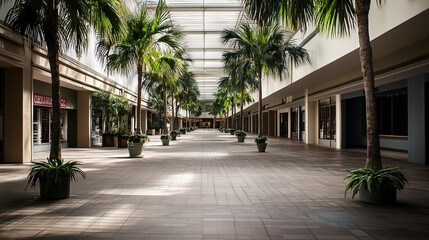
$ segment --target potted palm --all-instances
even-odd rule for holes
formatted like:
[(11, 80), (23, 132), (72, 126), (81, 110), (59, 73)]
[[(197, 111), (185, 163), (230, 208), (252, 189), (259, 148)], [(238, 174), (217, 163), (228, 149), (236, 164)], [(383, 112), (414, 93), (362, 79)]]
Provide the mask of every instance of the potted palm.
[(103, 147), (112, 147), (116, 146), (118, 141), (117, 136), (118, 129), (114, 126), (114, 120), (117, 115), (116, 102), (117, 102), (116, 98), (112, 93), (108, 91), (101, 90), (93, 94), (94, 100), (94, 107), (102, 110), (103, 127), (102, 144)]
[(349, 171), (348, 175), (345, 178), (348, 182), (345, 188), (345, 195), (348, 191), (352, 191), (352, 199), (358, 193), (361, 201), (363, 202), (375, 204), (388, 204), (395, 203), (397, 190), (403, 190), (407, 181), (403, 173), (396, 167), (389, 167), (380, 169), (362, 168)]
[(77, 180), (79, 175), (85, 178), (86, 174), (77, 166), (81, 165), (79, 162), (75, 161), (64, 162), (63, 158), (62, 160), (51, 159), (47, 158), (47, 162), (39, 162), (35, 163), (31, 168), (29, 173), (28, 178), (26, 189), (30, 184), (30, 187), (35, 187), (36, 183), (39, 182), (40, 188), (40, 195), (41, 199), (51, 200), (68, 198), (70, 195), (70, 183)]
[(149, 141), (150, 140), (147, 135), (143, 134), (133, 134), (129, 136), (128, 143), (128, 149), (130, 157), (137, 157), (137, 156), (141, 155), (142, 149), (144, 143)]
[(174, 130), (170, 132), (171, 138), (171, 140), (176, 140), (177, 136), (180, 134), (177, 130)]
[(247, 134), (246, 133), (245, 131), (241, 130), (236, 130), (235, 133), (236, 137), (237, 135), (238, 142), (244, 142), (245, 139)]
[(161, 138), (162, 144), (164, 146), (168, 146), (169, 144), (169, 140), (170, 142), (171, 136), (168, 134), (162, 134), (160, 138)]
[(263, 135), (259, 135), (255, 138), (255, 142), (257, 145), (258, 151), (261, 152), (265, 152), (267, 145), (266, 140), (267, 142), (267, 137)]

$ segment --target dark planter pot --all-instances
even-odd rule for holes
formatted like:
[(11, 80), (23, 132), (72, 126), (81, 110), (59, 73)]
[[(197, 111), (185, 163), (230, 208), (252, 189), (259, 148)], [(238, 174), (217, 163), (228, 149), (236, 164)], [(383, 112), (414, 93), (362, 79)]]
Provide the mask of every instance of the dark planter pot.
[(267, 145), (267, 143), (258, 143), (256, 144), (259, 152), (265, 152)]
[(41, 199), (46, 200), (55, 200), (68, 198), (70, 195), (70, 180), (67, 176), (67, 178), (62, 179), (61, 183), (56, 185), (48, 184), (47, 184), (45, 180), (41, 179), (40, 182), (40, 195)]
[(118, 146), (116, 147), (121, 148), (126, 148), (128, 145), (128, 141), (129, 137), (127, 136), (118, 136)]
[(171, 140), (176, 140), (177, 136), (177, 134), (172, 134), (174, 133), (170, 134), (171, 136)]
[(397, 192), (396, 188), (387, 186), (387, 184), (382, 184), (379, 189), (376, 190), (371, 193), (366, 189), (362, 189), (359, 191), (359, 195), (360, 201), (367, 203), (374, 204), (391, 204), (396, 203), (397, 196)]
[(140, 155), (141, 155), (142, 151), (142, 149), (144, 142), (136, 143), (131, 142), (129, 143), (128, 144), (128, 149), (130, 157), (136, 157)]
[(186, 129), (180, 129), (180, 133), (182, 134), (186, 134)]
[(245, 138), (247, 137), (243, 136), (237, 136), (238, 142), (244, 142)]
[(115, 147), (117, 145), (118, 139), (117, 135), (115, 134), (103, 134), (102, 137), (102, 147)]
[(168, 146), (169, 144), (170, 139), (166, 138), (167, 139), (161, 139), (163, 147), (164, 146)]

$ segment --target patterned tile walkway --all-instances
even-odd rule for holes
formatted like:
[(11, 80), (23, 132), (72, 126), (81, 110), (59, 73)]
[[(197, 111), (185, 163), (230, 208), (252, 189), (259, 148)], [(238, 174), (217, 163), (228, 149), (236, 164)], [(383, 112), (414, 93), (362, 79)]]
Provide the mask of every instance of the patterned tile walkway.
[[(344, 182), (345, 170), (363, 166), (365, 157), (362, 150), (337, 150), (302, 144), (291, 140), (271, 138), (266, 153), (258, 153), (252, 135), (243, 143), (238, 143), (235, 137), (218, 131), (201, 129), (181, 136), (169, 146), (162, 146), (158, 136), (151, 136), (151, 142), (145, 145), (143, 158), (129, 158), (127, 149), (103, 148), (81, 149), (63, 149), (63, 156), (68, 160), (78, 160), (84, 163), (83, 168), (87, 174), (87, 179), (72, 184), (72, 196), (68, 199), (57, 201), (39, 201), (38, 190), (25, 188), (29, 164), (21, 165), (5, 164), (0, 166), (0, 239), (185, 239), (337, 239), (341, 240), (356, 239), (364, 240), (375, 239), (429, 239), (429, 168), (405, 162), (399, 154), (388, 155), (396, 158), (384, 158), (384, 166), (400, 166), (408, 177), (410, 185), (402, 192), (398, 193), (398, 204), (391, 206), (377, 206), (365, 204), (344, 196)], [(48, 152), (34, 154), (37, 160), (46, 159)]]

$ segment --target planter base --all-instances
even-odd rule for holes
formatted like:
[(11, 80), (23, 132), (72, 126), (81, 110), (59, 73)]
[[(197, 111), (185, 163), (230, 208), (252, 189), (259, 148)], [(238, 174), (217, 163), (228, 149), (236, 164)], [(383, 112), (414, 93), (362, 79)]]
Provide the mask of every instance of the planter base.
[(360, 201), (367, 203), (380, 205), (383, 204), (392, 204), (396, 203), (397, 196), (397, 192), (395, 188), (388, 187), (382, 185), (378, 190), (371, 193), (366, 189), (361, 189), (359, 192), (359, 197)]
[(129, 143), (128, 145), (128, 149), (130, 157), (136, 157), (140, 155), (141, 155), (142, 151), (142, 148), (144, 143), (142, 142), (140, 143)]
[(259, 152), (265, 152), (267, 145), (267, 143), (257, 143), (257, 147)]
[(43, 200), (55, 200), (68, 198), (70, 195), (70, 181), (69, 179), (65, 179), (65, 180), (61, 182), (62, 183), (56, 186), (51, 186), (48, 188), (46, 183), (44, 181), (40, 181), (40, 198)]
[(243, 135), (243, 137), (241, 136), (237, 136), (238, 143), (239, 142), (244, 142), (245, 138)]
[(169, 146), (169, 143), (170, 139), (161, 139), (163, 147), (164, 146)]

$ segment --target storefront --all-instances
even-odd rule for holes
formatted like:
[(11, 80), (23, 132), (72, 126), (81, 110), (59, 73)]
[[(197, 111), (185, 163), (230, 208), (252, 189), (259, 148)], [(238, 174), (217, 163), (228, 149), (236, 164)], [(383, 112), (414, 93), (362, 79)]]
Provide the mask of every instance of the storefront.
[(322, 99), (318, 101), (319, 111), (319, 144), (323, 146), (335, 148), (336, 146), (336, 97), (329, 97), (331, 98)]
[[(52, 98), (49, 93), (50, 89), (50, 84), (34, 80), (33, 83), (34, 90), (33, 95), (33, 151), (36, 152), (49, 150), (51, 139), (52, 108)], [(75, 146), (76, 144), (76, 129), (77, 123), (76, 104), (76, 91), (69, 89), (61, 88), (61, 95), (63, 96), (60, 101), (61, 109), (61, 137), (62, 147)]]

